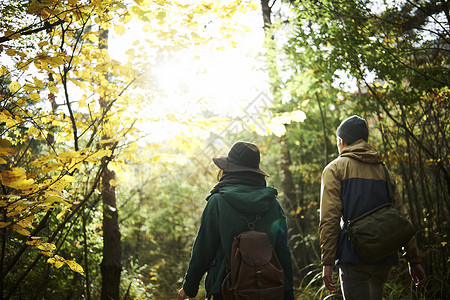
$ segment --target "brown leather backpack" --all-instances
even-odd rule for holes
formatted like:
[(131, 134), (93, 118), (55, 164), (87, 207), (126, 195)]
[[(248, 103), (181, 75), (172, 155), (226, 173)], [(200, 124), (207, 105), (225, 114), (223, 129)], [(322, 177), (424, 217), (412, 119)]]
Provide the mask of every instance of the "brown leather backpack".
[(231, 254), (231, 263), (227, 262), (227, 274), (222, 284), (222, 296), (227, 300), (256, 300), (260, 299), (269, 300), (280, 300), (284, 298), (284, 271), (272, 246), (266, 233), (254, 230), (254, 222), (260, 219), (258, 214), (256, 220), (250, 223), (246, 220), (245, 216), (241, 215), (242, 218), (247, 221), (250, 230), (243, 232), (233, 240)]

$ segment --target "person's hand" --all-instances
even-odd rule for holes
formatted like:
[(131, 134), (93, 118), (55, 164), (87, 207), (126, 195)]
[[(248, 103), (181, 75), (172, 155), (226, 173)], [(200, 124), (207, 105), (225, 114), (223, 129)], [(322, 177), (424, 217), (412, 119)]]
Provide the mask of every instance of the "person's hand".
[(331, 265), (324, 265), (323, 267), (323, 271), (322, 275), (324, 283), (326, 287), (329, 291), (334, 291), (336, 288), (335, 284), (333, 281), (333, 266)]
[(416, 287), (422, 286), (425, 282), (425, 273), (421, 265), (422, 264), (410, 264), (409, 267), (409, 272), (412, 279)]
[(177, 300), (185, 300), (187, 297), (188, 299), (188, 297), (183, 288), (181, 288), (178, 292)]

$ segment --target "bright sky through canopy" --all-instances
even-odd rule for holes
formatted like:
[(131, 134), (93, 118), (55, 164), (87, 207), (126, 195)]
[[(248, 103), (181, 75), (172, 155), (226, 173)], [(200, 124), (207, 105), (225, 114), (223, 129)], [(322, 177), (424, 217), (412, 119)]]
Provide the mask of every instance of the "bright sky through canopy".
[[(236, 42), (236, 46), (232, 47), (229, 42), (227, 48), (219, 51), (214, 45), (206, 45), (193, 48), (181, 49), (168, 59), (160, 62), (150, 68), (152, 84), (158, 90), (158, 96), (152, 100), (153, 106), (157, 105), (161, 112), (168, 111), (174, 114), (193, 115), (205, 111), (235, 117), (239, 115), (242, 109), (262, 91), (267, 92), (267, 78), (265, 72), (257, 70), (263, 65), (257, 57), (262, 51), (264, 36), (262, 25), (262, 19), (259, 10), (248, 9), (246, 13), (238, 17), (237, 21), (251, 30), (247, 32), (242, 32), (232, 35), (231, 39)], [(123, 61), (126, 57), (125, 53), (136, 40), (144, 40), (149, 37), (144, 32), (131, 28), (126, 30), (124, 35), (113, 35), (109, 43), (109, 51), (112, 58)]]

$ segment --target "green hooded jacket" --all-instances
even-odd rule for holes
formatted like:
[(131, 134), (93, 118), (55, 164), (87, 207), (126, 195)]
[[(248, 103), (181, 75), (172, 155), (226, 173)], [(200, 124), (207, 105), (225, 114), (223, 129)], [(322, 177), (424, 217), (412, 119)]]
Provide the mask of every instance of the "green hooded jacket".
[(205, 287), (208, 299), (212, 294), (221, 294), (221, 284), (226, 275), (226, 263), (223, 256), (225, 252), (227, 261), (230, 261), (232, 240), (242, 232), (248, 230), (248, 224), (240, 217), (240, 213), (244, 213), (248, 221), (253, 221), (258, 213), (261, 219), (255, 223), (255, 230), (266, 232), (284, 270), (285, 276), (285, 300), (293, 299), (293, 276), (291, 256), (288, 244), (286, 217), (276, 197), (277, 193), (276, 189), (269, 187), (242, 185), (229, 185), (219, 189), (218, 193), (210, 194), (207, 199), (207, 204), (202, 214), (200, 227), (194, 244), (189, 265), (183, 286), (186, 293), (189, 297), (196, 297), (200, 282), (206, 272)]

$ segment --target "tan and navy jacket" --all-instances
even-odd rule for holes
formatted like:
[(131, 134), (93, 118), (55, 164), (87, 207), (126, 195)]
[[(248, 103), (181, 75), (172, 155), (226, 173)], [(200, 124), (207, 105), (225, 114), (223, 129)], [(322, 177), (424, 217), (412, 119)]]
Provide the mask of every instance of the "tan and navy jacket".
[[(385, 175), (380, 156), (363, 140), (359, 140), (344, 148), (340, 156), (325, 167), (322, 176), (320, 202), (320, 220), (319, 229), (321, 253), (321, 261), (323, 265), (331, 265), (341, 262), (362, 263), (358, 255), (351, 245), (346, 235), (342, 228), (345, 223), (382, 204), (391, 202), (389, 197), (385, 179)], [(415, 236), (405, 246), (405, 258), (411, 263), (421, 262)], [(395, 207), (406, 216), (407, 214), (391, 173), (390, 182), (393, 186)], [(393, 265), (397, 264), (397, 253), (392, 254), (374, 264)]]

